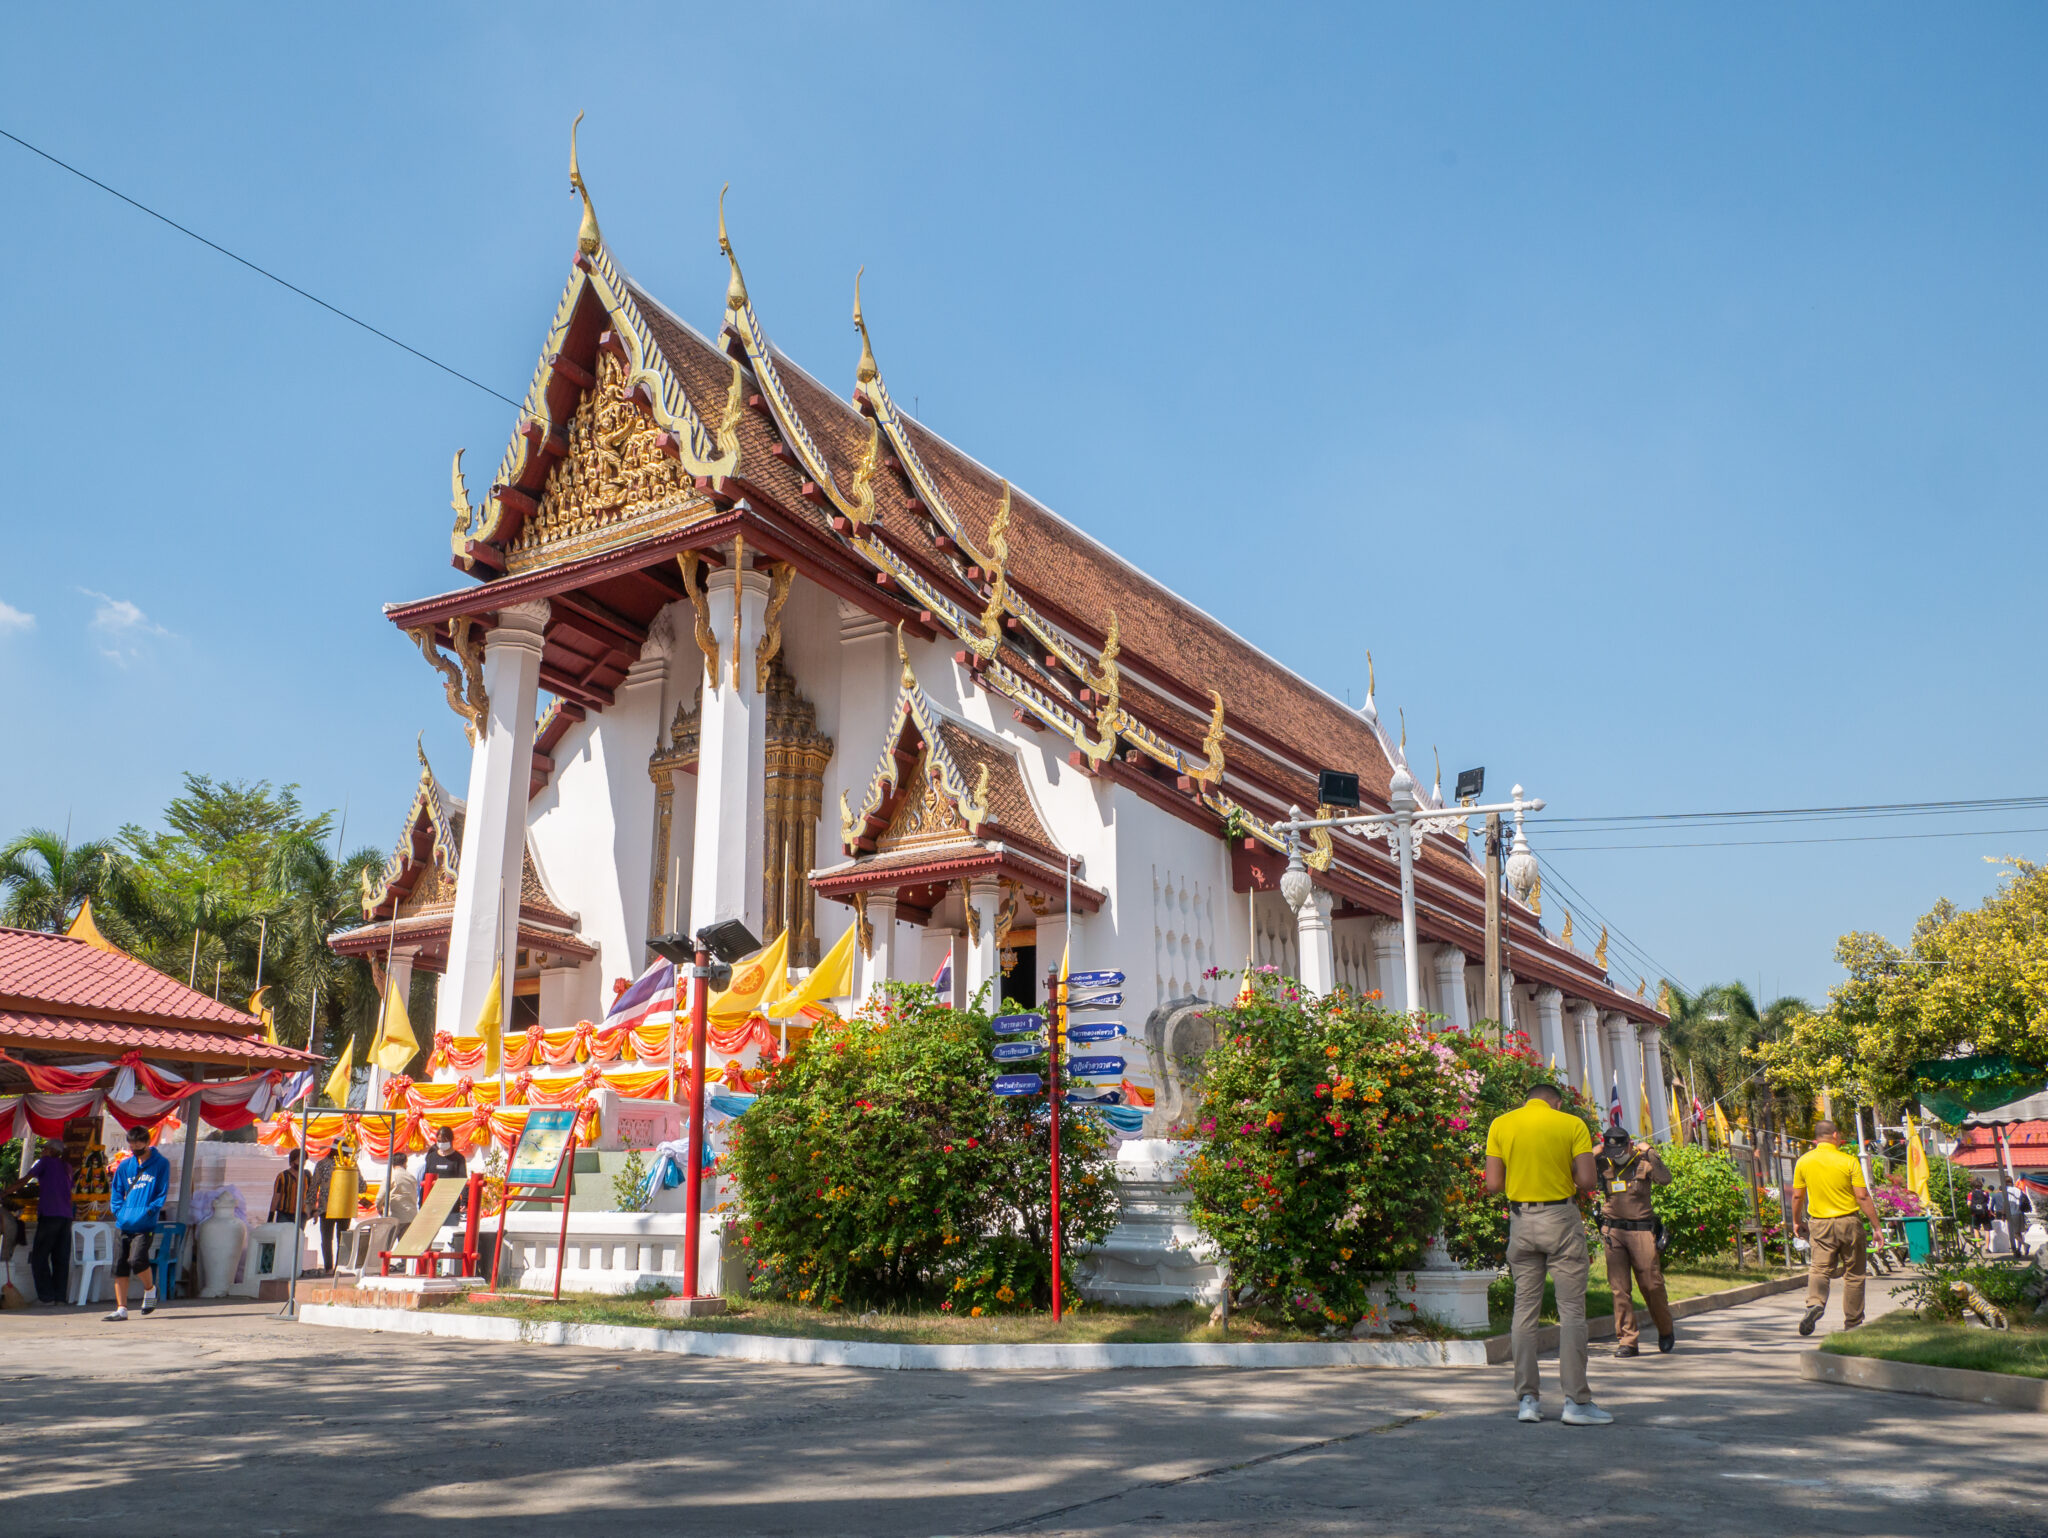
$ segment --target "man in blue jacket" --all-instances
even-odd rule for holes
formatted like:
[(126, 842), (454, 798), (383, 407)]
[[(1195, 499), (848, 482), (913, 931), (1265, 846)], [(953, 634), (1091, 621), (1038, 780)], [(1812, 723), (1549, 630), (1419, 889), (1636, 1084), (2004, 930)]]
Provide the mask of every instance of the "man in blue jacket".
[(157, 1296), (149, 1263), (150, 1249), (168, 1191), (170, 1175), (169, 1163), (161, 1151), (151, 1146), (149, 1130), (138, 1126), (128, 1130), (128, 1154), (119, 1162), (110, 1180), (111, 1208), (117, 1231), (113, 1277), (116, 1307), (105, 1319), (110, 1322), (127, 1320), (126, 1298), (129, 1278), (138, 1273), (145, 1279), (141, 1310), (146, 1316), (157, 1307)]

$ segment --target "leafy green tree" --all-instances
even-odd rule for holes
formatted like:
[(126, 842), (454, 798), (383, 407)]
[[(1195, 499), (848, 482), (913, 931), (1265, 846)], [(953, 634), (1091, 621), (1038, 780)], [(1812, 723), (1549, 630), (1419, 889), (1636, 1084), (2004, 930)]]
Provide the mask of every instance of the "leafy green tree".
[(1826, 1086), (1867, 1103), (1896, 1105), (1916, 1093), (1916, 1062), (1971, 1053), (2005, 1054), (2026, 1068), (2048, 1067), (2048, 867), (2013, 859), (2001, 888), (1975, 909), (1963, 910), (1944, 898), (1920, 918), (1909, 946), (1899, 947), (1878, 934), (1851, 933), (1839, 940), (1835, 956), (1849, 976), (1831, 990), (1827, 1009), (1798, 1016), (1784, 1039), (1758, 1049), (1774, 1079), (1815, 1090)]
[(1712, 985), (1692, 995), (1672, 984), (1670, 991), (1672, 1011), (1665, 1056), (1679, 1076), (1698, 1079), (1689, 1088), (1704, 1106), (1719, 1101), (1732, 1120), (1739, 1117), (1755, 1129), (1766, 1116), (1779, 1128), (1804, 1128), (1811, 1120), (1811, 1097), (1802, 1084), (1759, 1072), (1756, 1054), (1763, 1044), (1785, 1037), (1810, 1010), (1805, 1000), (1792, 996), (1778, 998), (1760, 1009), (1746, 986), (1738, 982)]
[(1703, 1259), (1730, 1251), (1742, 1222), (1751, 1215), (1751, 1203), (1745, 1181), (1727, 1154), (1680, 1144), (1660, 1148), (1660, 1155), (1673, 1177), (1670, 1184), (1652, 1189), (1653, 1208), (1664, 1223), (1667, 1237), (1665, 1260), (1673, 1264)]
[(30, 828), (0, 849), (0, 892), (4, 892), (4, 904), (0, 904), (0, 922), (16, 928), (58, 932), (70, 923), (85, 900), (92, 899), (105, 909), (111, 896), (125, 887), (129, 877), (126, 858), (112, 841), (98, 840), (71, 845), (69, 838), (47, 829)]
[[(327, 944), (329, 934), (360, 922), (363, 878), (382, 867), (382, 856), (367, 846), (336, 860), (324, 838), (301, 828), (274, 841), (265, 866), (269, 945), (264, 978), (275, 985), (268, 997), (279, 1025), (281, 1040), (302, 1046), (317, 1003), (318, 1019), (313, 1050), (337, 1055), (346, 1039), (355, 1039), (357, 1063), (363, 1062), (377, 1020), (378, 994), (369, 965), (362, 960), (337, 956)], [(424, 1018), (414, 1003), (413, 1018), (424, 1042)]]

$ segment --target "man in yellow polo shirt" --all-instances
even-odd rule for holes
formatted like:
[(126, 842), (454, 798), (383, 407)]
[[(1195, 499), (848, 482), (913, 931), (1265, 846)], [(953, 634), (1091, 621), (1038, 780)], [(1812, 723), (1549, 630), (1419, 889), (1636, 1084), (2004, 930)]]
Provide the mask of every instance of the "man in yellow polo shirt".
[(1810, 1238), (1809, 1284), (1799, 1334), (1810, 1337), (1826, 1308), (1832, 1277), (1846, 1273), (1843, 1295), (1844, 1329), (1854, 1329), (1863, 1323), (1867, 1253), (1864, 1217), (1874, 1226), (1879, 1220), (1858, 1159), (1842, 1151), (1842, 1134), (1831, 1120), (1815, 1122), (1815, 1147), (1798, 1160), (1793, 1173), (1792, 1218), (1795, 1235)]
[(1516, 1292), (1511, 1338), (1519, 1421), (1530, 1424), (1542, 1421), (1537, 1341), (1546, 1277), (1554, 1281), (1560, 1325), (1560, 1373), (1566, 1402), (1561, 1417), (1567, 1425), (1605, 1425), (1614, 1418), (1594, 1403), (1587, 1379), (1588, 1356), (1586, 1306), (1589, 1260), (1578, 1195), (1596, 1190), (1597, 1176), (1590, 1129), (1582, 1119), (1563, 1111), (1560, 1092), (1550, 1084), (1537, 1084), (1522, 1107), (1495, 1118), (1488, 1130), (1483, 1183), (1488, 1194), (1507, 1196), (1510, 1218), (1507, 1259)]

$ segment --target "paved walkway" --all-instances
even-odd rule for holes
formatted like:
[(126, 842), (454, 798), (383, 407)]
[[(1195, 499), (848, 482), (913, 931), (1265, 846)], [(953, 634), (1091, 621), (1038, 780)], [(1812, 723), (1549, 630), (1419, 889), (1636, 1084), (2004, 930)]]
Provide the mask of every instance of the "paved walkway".
[(1804, 1383), (1795, 1376), (1797, 1293), (1682, 1323), (1679, 1352), (1622, 1362), (1595, 1356), (1594, 1391), (1620, 1420), (1603, 1430), (1515, 1424), (1508, 1369), (1010, 1374), (871, 1373), (353, 1333), (282, 1324), (266, 1306), (189, 1304), (113, 1326), (91, 1311), (0, 1315), (0, 1532), (11, 1538), (127, 1532), (155, 1535), (360, 1533), (835, 1535), (1366, 1534), (1436, 1535), (1836, 1535), (1990, 1538), (2048, 1535), (2047, 1417)]

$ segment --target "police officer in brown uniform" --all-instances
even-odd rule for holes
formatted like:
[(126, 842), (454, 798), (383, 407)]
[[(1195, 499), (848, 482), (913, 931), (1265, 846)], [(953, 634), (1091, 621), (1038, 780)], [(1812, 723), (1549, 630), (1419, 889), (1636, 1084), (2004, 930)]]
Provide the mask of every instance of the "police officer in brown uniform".
[(1675, 1325), (1669, 1310), (1656, 1242), (1656, 1219), (1651, 1200), (1652, 1187), (1670, 1184), (1671, 1174), (1650, 1144), (1632, 1141), (1626, 1129), (1613, 1125), (1606, 1132), (1596, 1161), (1602, 1205), (1600, 1226), (1605, 1244), (1607, 1276), (1612, 1294), (1617, 1358), (1638, 1356), (1638, 1332), (1631, 1282), (1639, 1282), (1650, 1313), (1657, 1327), (1659, 1351), (1669, 1353), (1675, 1342)]

